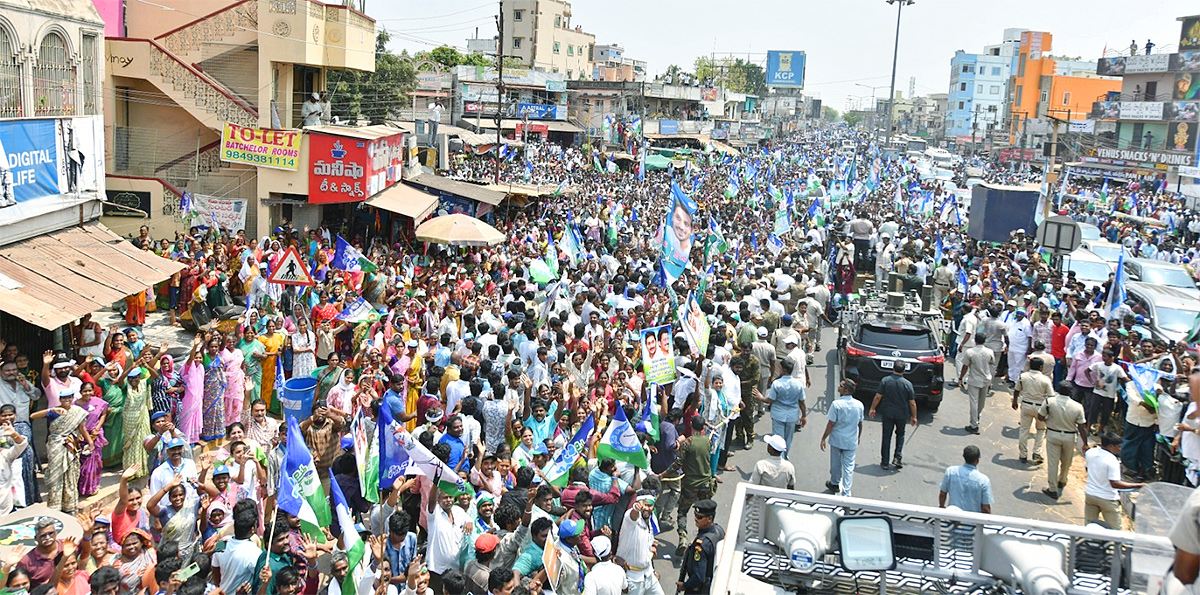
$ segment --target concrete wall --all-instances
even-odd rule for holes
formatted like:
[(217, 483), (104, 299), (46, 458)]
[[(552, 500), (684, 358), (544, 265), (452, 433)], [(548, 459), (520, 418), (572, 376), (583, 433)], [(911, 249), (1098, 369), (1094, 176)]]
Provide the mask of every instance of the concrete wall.
[(141, 225), (149, 225), (152, 238), (172, 238), (176, 231), (186, 231), (181, 220), (177, 217), (163, 215), (166, 192), (162, 184), (155, 180), (133, 179), (109, 176), (106, 180), (106, 188), (111, 191), (123, 191), (146, 192), (151, 196), (150, 218), (115, 216), (101, 216), (100, 221), (116, 233), (124, 237), (132, 237), (136, 235)]

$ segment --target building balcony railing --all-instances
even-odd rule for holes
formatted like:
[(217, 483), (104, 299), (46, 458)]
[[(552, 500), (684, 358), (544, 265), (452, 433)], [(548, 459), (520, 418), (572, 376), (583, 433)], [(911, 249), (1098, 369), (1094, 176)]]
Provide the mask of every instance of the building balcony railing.
[(1089, 116), (1094, 119), (1109, 120), (1177, 121), (1195, 122), (1200, 119), (1200, 102), (1190, 101), (1095, 101)]

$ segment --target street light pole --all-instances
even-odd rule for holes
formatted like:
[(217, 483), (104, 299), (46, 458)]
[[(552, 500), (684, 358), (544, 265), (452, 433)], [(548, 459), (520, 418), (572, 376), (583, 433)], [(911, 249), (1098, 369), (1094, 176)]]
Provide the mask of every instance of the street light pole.
[(891, 75), (890, 90), (887, 103), (888, 109), (885, 120), (887, 127), (885, 134), (885, 147), (890, 145), (892, 133), (892, 123), (894, 107), (895, 83), (897, 64), (899, 35), (901, 18), (903, 6), (915, 3), (915, 0), (886, 0), (888, 4), (898, 4), (897, 18), (894, 47), (893, 56), (893, 62)]

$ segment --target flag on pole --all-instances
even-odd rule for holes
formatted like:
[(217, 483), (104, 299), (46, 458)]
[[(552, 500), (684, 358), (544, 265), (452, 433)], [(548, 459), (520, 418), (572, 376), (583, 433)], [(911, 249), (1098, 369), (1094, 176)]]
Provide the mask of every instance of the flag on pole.
[(339, 233), (336, 239), (336, 246), (333, 261), (329, 264), (332, 268), (345, 271), (358, 272), (371, 272), (377, 269), (376, 265), (367, 259), (363, 253), (342, 238)]
[(366, 545), (355, 529), (355, 524), (348, 504), (331, 469), (330, 471), (332, 499), (336, 513), (341, 534), (340, 541), (340, 547), (347, 555), (349, 569), (346, 577), (342, 579), (341, 591), (342, 595), (355, 595), (358, 591), (357, 587), (365, 574)]
[(547, 233), (547, 244), (545, 256), (545, 259), (551, 271), (555, 277), (559, 277), (559, 259), (552, 231), (548, 230)]
[(1126, 295), (1125, 280), (1126, 274), (1123, 267), (1124, 253), (1123, 246), (1120, 251), (1113, 281), (1108, 293), (1104, 308), (1105, 318), (1110, 320), (1115, 316), (1118, 309), (1125, 305)]
[(596, 452), (598, 457), (623, 461), (637, 467), (645, 469), (649, 466), (648, 458), (633, 428), (628, 421), (622, 407), (618, 406), (615, 414), (599, 443)]
[(636, 429), (646, 433), (656, 442), (660, 439), (660, 420), (657, 396), (658, 385), (652, 384), (649, 387), (648, 396)]
[[(397, 429), (390, 438), (400, 446), (400, 453), (405, 459), (409, 467), (430, 478), (437, 478), (437, 487), (451, 496), (457, 496), (463, 494), (474, 494), (473, 488), (455, 472), (453, 468), (443, 462), (417, 441), (405, 429)], [(381, 407), (381, 412), (387, 407)]]
[(552, 195), (554, 197), (558, 197), (566, 188), (569, 182), (569, 178), (563, 180), (556, 188)]
[(280, 509), (298, 518), (302, 531), (320, 542), (326, 541), (321, 527), (330, 526), (332, 520), (329, 504), (325, 497), (313, 459), (295, 419), (289, 417), (286, 422), (288, 440), (279, 482), (277, 504)]
[(389, 406), (384, 402), (379, 408), (379, 417), (376, 429), (376, 435), (378, 443), (377, 453), (378, 463), (378, 485), (385, 488), (389, 488), (393, 486), (397, 478), (404, 474), (407, 467), (407, 458), (394, 436), (394, 432), (402, 427), (399, 423), (395, 421)]
[(1173, 374), (1159, 370), (1152, 366), (1140, 363), (1122, 361), (1128, 368), (1129, 376), (1143, 402), (1155, 410), (1158, 408), (1158, 380), (1164, 376), (1174, 378)]
[(543, 470), (543, 475), (549, 484), (558, 487), (565, 487), (569, 482), (569, 474), (570, 470), (580, 457), (587, 453), (587, 441), (594, 429), (594, 419), (590, 414), (571, 440), (555, 454), (555, 458), (548, 462)]

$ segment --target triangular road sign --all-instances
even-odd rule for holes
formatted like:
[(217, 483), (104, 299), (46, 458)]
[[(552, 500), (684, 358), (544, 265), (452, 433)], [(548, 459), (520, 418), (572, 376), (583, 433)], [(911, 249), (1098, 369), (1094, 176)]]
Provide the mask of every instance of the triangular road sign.
[(287, 285), (297, 285), (314, 286), (314, 280), (295, 247), (290, 247), (268, 278), (269, 282)]

